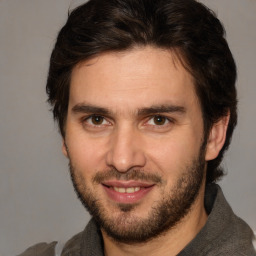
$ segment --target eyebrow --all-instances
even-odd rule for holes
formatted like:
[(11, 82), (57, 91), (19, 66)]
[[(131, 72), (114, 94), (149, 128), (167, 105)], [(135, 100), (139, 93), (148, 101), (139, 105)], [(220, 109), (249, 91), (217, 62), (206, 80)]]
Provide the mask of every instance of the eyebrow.
[(109, 115), (110, 113), (110, 111), (108, 109), (101, 107), (85, 104), (78, 104), (76, 105), (72, 108), (72, 110), (73, 112), (78, 113), (95, 113), (103, 115)]
[[(181, 106), (173, 105), (152, 105), (154, 106), (139, 109), (137, 112), (138, 117), (139, 116), (143, 116), (153, 114), (169, 113), (173, 113), (184, 114), (186, 111), (185, 107)], [(83, 104), (78, 104), (73, 107), (72, 110), (75, 113), (90, 113), (102, 115), (111, 115), (112, 113), (113, 112), (106, 108), (82, 103)]]
[(152, 106), (147, 108), (143, 108), (138, 110), (138, 115), (140, 116), (153, 114), (168, 113), (175, 113), (184, 114), (186, 111), (185, 107), (181, 106), (171, 105), (159, 105), (161, 106), (155, 105), (157, 106)]

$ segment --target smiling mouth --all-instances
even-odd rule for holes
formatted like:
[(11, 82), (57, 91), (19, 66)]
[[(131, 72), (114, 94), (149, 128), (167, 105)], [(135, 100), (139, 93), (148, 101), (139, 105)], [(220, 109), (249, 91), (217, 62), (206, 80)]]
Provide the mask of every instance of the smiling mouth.
[(141, 191), (141, 190), (150, 188), (154, 186), (154, 184), (149, 184), (141, 182), (131, 181), (126, 182), (118, 181), (108, 181), (101, 184), (109, 189), (119, 193), (129, 193), (129, 194)]
[(112, 189), (117, 192), (122, 193), (133, 193), (137, 192), (141, 190), (141, 187), (130, 187), (126, 188), (122, 187), (109, 187)]
[(104, 189), (109, 198), (115, 202), (127, 204), (136, 203), (143, 199), (153, 188), (156, 184), (147, 184), (142, 182), (132, 181), (134, 182), (108, 181), (110, 182), (106, 182), (102, 183)]
[(146, 186), (135, 186), (127, 187), (115, 186), (111, 186), (103, 184), (102, 185), (109, 189), (119, 193), (126, 193), (131, 194), (137, 192), (138, 192), (144, 189), (150, 188), (154, 185)]

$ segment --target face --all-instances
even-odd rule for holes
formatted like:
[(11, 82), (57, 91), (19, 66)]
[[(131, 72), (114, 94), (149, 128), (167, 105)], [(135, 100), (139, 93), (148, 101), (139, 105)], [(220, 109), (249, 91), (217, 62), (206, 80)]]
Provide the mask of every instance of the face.
[(192, 77), (181, 65), (173, 52), (147, 47), (116, 53), (107, 53), (76, 65), (72, 73), (69, 103), (65, 132), (65, 139), (63, 149), (65, 155), (69, 158), (71, 174), (75, 188), (80, 199), (101, 226), (103, 231), (116, 240), (129, 243), (142, 242), (161, 234), (173, 227), (186, 216), (199, 194), (202, 187), (205, 168), (205, 154), (203, 124), (202, 115), (199, 102), (195, 93)]

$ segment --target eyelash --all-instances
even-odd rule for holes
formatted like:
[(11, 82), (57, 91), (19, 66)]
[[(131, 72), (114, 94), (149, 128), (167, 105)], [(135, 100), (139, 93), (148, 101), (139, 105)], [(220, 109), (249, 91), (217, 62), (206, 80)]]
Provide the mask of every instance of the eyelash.
[(102, 127), (102, 124), (97, 125), (92, 123), (92, 119), (90, 124), (88, 123), (88, 119), (89, 120), (93, 118), (93, 117), (98, 118), (98, 117), (103, 119), (103, 123), (104, 121), (110, 123), (104, 116), (94, 114), (92, 115), (87, 116), (83, 118), (82, 117), (82, 122), (83, 124), (86, 123), (91, 126), (94, 127)]
[[(148, 119), (146, 123), (151, 126), (154, 126), (156, 128), (160, 128), (165, 127), (170, 124), (175, 122), (174, 121), (174, 120), (163, 115), (156, 115), (152, 116)], [(162, 118), (163, 120), (164, 118), (163, 122), (164, 120), (163, 124), (158, 124), (160, 125), (154, 124), (149, 124), (150, 121), (155, 122), (157, 118), (160, 118), (160, 122)]]
[[(148, 117), (146, 122), (144, 122), (145, 127), (146, 126), (150, 126), (156, 128), (156, 129), (165, 127), (169, 125), (174, 123), (175, 122), (174, 119), (165, 116), (160, 114), (156, 114)], [(99, 128), (103, 128), (101, 127), (107, 125), (105, 124), (93, 124), (91, 120), (89, 124), (88, 120), (92, 119), (93, 117), (98, 118), (102, 118), (103, 120), (103, 122), (107, 122), (108, 123), (107, 126), (111, 125), (111, 122), (107, 120), (107, 118), (103, 116), (94, 114), (82, 118), (81, 122), (84, 124), (86, 123), (86, 125), (93, 127)], [(164, 120), (164, 124), (160, 125), (154, 124), (149, 124), (149, 123), (152, 119), (154, 123), (154, 118), (163, 118)], [(167, 125), (166, 123), (167, 121)]]

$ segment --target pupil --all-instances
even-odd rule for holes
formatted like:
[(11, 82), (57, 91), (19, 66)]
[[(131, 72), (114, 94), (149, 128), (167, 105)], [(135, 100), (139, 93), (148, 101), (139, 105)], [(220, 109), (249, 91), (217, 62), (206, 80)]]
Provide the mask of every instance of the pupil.
[(103, 120), (104, 119), (100, 116), (96, 116), (92, 117), (92, 122), (97, 125), (102, 124)]
[(166, 118), (161, 116), (157, 116), (153, 118), (155, 119), (154, 120), (155, 124), (159, 125), (163, 125), (165, 122)]

